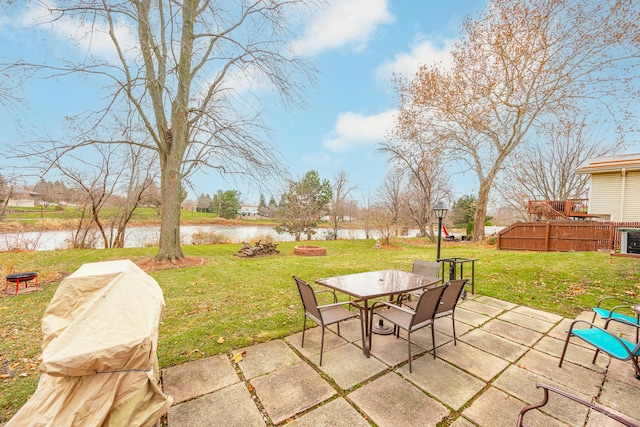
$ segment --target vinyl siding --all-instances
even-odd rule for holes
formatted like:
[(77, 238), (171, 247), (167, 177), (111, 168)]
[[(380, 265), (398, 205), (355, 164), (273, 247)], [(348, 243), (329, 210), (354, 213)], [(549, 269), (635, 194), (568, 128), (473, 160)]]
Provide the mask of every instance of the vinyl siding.
[(589, 213), (599, 215), (610, 215), (610, 221), (620, 221), (620, 217), (621, 183), (622, 179), (620, 171), (612, 173), (591, 174), (591, 183), (589, 207)]
[(621, 220), (624, 221), (640, 221), (640, 171), (628, 171), (626, 177), (624, 201), (624, 211)]

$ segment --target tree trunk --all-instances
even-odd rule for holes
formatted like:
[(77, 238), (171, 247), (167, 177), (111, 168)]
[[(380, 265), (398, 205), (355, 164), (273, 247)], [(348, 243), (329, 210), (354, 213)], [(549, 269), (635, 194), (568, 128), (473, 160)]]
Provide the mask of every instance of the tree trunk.
[(481, 182), (478, 194), (477, 207), (474, 217), (473, 241), (482, 241), (485, 237), (484, 228), (490, 191), (493, 181), (493, 179), (486, 178)]
[(155, 261), (174, 261), (184, 258), (180, 244), (180, 223), (181, 203), (184, 198), (184, 194), (181, 183), (180, 166), (180, 159), (174, 159), (171, 152), (165, 164), (161, 169), (161, 182), (162, 208), (161, 223), (158, 254), (154, 258)]

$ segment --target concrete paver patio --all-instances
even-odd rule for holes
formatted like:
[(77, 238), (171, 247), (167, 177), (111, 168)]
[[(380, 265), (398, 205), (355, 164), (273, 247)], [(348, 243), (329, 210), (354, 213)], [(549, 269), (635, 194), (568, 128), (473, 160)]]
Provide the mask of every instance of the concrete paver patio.
[[(369, 426), (434, 426), (440, 423), (457, 427), (515, 425), (519, 411), (526, 405), (542, 400), (542, 391), (536, 388), (536, 383), (543, 382), (588, 400), (607, 406), (640, 425), (640, 381), (634, 378), (632, 365), (600, 354), (594, 366), (591, 362), (595, 351), (577, 340), (570, 345), (562, 368), (558, 368), (559, 358), (571, 319), (483, 296), (469, 296), (469, 300), (461, 301), (456, 312), (456, 334), (459, 342), (454, 347), (451, 318), (436, 320), (436, 356), (434, 360), (429, 327), (412, 335), (413, 374), (408, 371), (406, 336), (373, 336), (372, 357), (367, 360), (361, 349), (359, 321), (347, 321), (341, 325), (341, 336), (330, 332), (326, 333), (323, 365), (319, 368), (320, 328), (307, 329), (304, 349), (300, 346), (301, 332), (279, 340), (239, 349), (228, 355), (219, 355), (165, 369), (162, 378), (165, 393), (175, 398), (167, 417), (169, 427), (198, 426)], [(526, 421), (532, 425), (611, 426), (618, 425), (576, 403), (552, 394), (549, 403), (541, 410), (531, 412)], [(617, 324), (608, 328), (632, 340), (631, 331)], [(235, 363), (230, 358), (239, 352), (246, 352), (241, 362)], [(584, 312), (578, 318), (591, 320), (592, 313)]]

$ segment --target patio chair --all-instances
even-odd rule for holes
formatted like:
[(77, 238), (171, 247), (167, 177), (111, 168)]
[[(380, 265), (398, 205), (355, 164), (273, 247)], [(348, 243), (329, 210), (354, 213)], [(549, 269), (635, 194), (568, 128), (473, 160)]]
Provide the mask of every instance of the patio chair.
[[(429, 277), (438, 277), (442, 283), (442, 280), (440, 274), (442, 266), (441, 262), (436, 261), (414, 260), (412, 266), (412, 273)], [(411, 300), (411, 297), (418, 297), (424, 290), (418, 290), (420, 291), (415, 291), (404, 294), (398, 296), (397, 301), (398, 305), (402, 303), (406, 300)]]
[[(422, 328), (430, 325), (433, 345), (433, 357), (436, 357), (435, 337), (433, 323), (436, 313), (444, 292), (448, 285), (447, 283), (424, 292), (420, 295), (413, 310), (407, 307), (397, 305), (391, 302), (383, 301), (379, 301), (373, 304), (372, 311), (378, 306), (386, 306), (387, 310), (378, 311), (376, 314), (380, 317), (407, 331), (409, 369), (410, 373), (412, 372), (411, 357), (411, 333)], [(370, 320), (372, 328), (373, 318), (373, 314)]]
[(517, 422), (517, 427), (525, 427), (524, 420), (524, 416), (528, 411), (545, 406), (549, 398), (549, 391), (553, 391), (552, 392), (581, 404), (610, 418), (626, 426), (633, 427), (640, 427), (636, 424), (625, 419), (611, 412), (611, 409), (598, 405), (594, 404), (583, 399), (556, 388), (542, 383), (539, 383), (535, 386), (542, 389), (544, 393), (543, 399), (541, 402), (529, 405), (521, 410)]
[[(606, 322), (610, 320), (617, 322), (622, 319), (629, 323), (640, 325), (640, 312), (636, 312), (634, 317), (623, 312), (624, 311), (629, 312), (629, 311), (633, 312), (633, 306), (639, 303), (634, 301), (612, 296), (602, 297), (598, 302), (597, 306), (591, 309), (595, 312), (591, 323), (595, 323), (596, 317), (598, 316)], [(640, 341), (640, 328), (636, 328), (636, 343)], [(611, 302), (614, 302), (615, 306), (611, 307)]]
[[(458, 280), (454, 280), (447, 282), (448, 286), (443, 294), (439, 305), (436, 311), (435, 319), (448, 316), (451, 316), (452, 321), (454, 345), (457, 345), (455, 327), (455, 320), (454, 315), (456, 306), (468, 279), (462, 279)], [(407, 301), (402, 304), (415, 310), (416, 306), (416, 301)]]
[(414, 260), (412, 266), (412, 273), (430, 277), (440, 277), (441, 268), (443, 263), (436, 261)]
[[(606, 330), (607, 324), (613, 319), (608, 319), (604, 328), (599, 327), (590, 322), (583, 320), (577, 320), (573, 321), (567, 334), (567, 336), (558, 367), (561, 367), (571, 337), (575, 336), (595, 347), (596, 351), (592, 363), (595, 363), (599, 351), (602, 351), (615, 358), (623, 361), (630, 360), (635, 370), (635, 375), (636, 379), (640, 379), (640, 368), (638, 364), (638, 358), (640, 355), (640, 343), (635, 344)], [(577, 324), (585, 324), (590, 326), (586, 329), (574, 329)], [(640, 327), (631, 323), (627, 323), (624, 319), (617, 319), (618, 322), (629, 324), (636, 327)]]
[(337, 324), (337, 332), (340, 337), (340, 329), (339, 322), (349, 319), (360, 317), (361, 335), (364, 336), (363, 320), (360, 313), (350, 311), (343, 307), (345, 305), (356, 307), (360, 310), (360, 308), (354, 301), (336, 302), (335, 292), (334, 295), (334, 304), (318, 305), (316, 293), (308, 283), (292, 274), (292, 276), (297, 285), (304, 309), (303, 329), (301, 346), (303, 347), (306, 328), (306, 321), (308, 317), (321, 327), (322, 332), (321, 341), (319, 366), (322, 366), (325, 327), (333, 324)]

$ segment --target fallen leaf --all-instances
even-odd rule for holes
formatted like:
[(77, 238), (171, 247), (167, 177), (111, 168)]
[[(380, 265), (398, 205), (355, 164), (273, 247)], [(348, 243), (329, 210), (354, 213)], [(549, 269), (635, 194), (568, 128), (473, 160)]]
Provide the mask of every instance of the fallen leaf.
[(239, 363), (243, 358), (242, 356), (246, 354), (246, 351), (242, 351), (244, 352), (236, 353), (232, 358), (232, 362)]
[(224, 343), (225, 340), (224, 337), (220, 337), (217, 339), (217, 343)]

